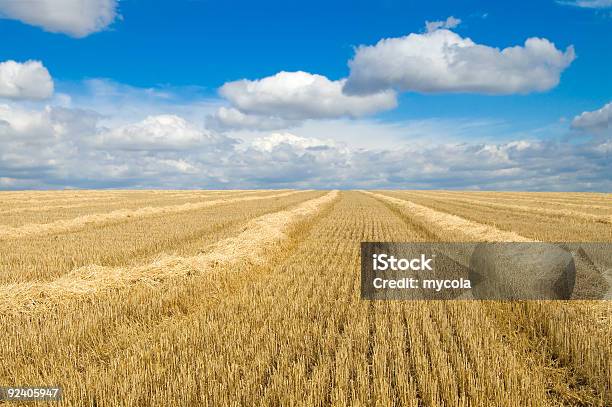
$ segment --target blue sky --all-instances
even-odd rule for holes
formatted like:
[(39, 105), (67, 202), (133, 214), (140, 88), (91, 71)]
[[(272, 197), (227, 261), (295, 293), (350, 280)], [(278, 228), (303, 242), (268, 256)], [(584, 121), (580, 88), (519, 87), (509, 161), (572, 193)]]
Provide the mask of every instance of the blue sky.
[[(34, 97), (4, 92), (0, 78), (0, 125), (4, 119), (6, 129), (0, 126), (0, 188), (115, 187), (394, 187), (556, 190), (610, 190), (610, 165), (597, 152), (609, 148), (608, 107), (612, 93), (612, 2), (605, 0), (572, 2), (538, 1), (498, 2), (476, 1), (247, 1), (67, 0), (60, 6), (50, 0), (27, 1), (32, 6), (15, 6), (12, 0), (0, 0), (0, 38), (0, 62), (13, 61), (21, 66), (32, 60), (48, 72), (54, 90)], [(415, 44), (401, 40), (386, 52), (376, 45), (381, 39), (401, 39), (412, 33), (428, 41), (466, 41), (500, 50), (509, 47), (525, 47), (527, 38), (545, 39), (552, 46), (543, 51), (542, 45), (506, 61), (488, 48), (484, 54), (466, 54), (467, 69), (458, 73), (446, 68), (421, 80), (420, 64), (412, 69), (402, 50)], [(287, 96), (277, 73), (303, 71), (310, 76), (284, 78), (292, 84), (320, 75), (323, 82), (311, 91), (316, 95), (338, 92), (323, 108), (299, 95)], [(569, 146), (578, 143), (584, 152), (567, 158), (585, 162), (569, 171), (551, 165), (559, 154), (575, 153)], [(402, 168), (394, 154), (399, 149), (420, 153), (419, 168)], [(432, 151), (453, 151), (475, 166), (472, 171), (444, 156), (436, 156), (433, 163), (426, 162)], [(268, 77), (277, 98), (266, 106), (267, 84), (253, 94), (248, 89)], [(87, 175), (77, 170), (85, 158), (95, 161), (96, 170)], [(359, 52), (361, 45), (370, 46), (381, 63), (374, 63)], [(515, 87), (496, 86), (506, 74), (515, 76)], [(262, 167), (268, 165), (287, 177), (269, 177)], [(426, 22), (441, 21), (436, 33), (426, 31)], [(24, 159), (32, 149), (46, 151), (39, 158)], [(232, 119), (219, 113), (219, 108), (231, 109)], [(49, 7), (56, 19), (43, 16), (44, 7)], [(542, 171), (548, 175), (532, 180), (524, 179)], [(57, 135), (58, 119), (67, 130)], [(583, 112), (588, 115), (577, 126), (575, 121)], [(366, 169), (356, 167), (357, 155)], [(517, 148), (519, 142), (531, 143), (529, 147)], [(531, 156), (542, 155), (536, 166)], [(448, 72), (449, 76), (439, 84), (438, 78)], [(19, 125), (30, 120), (37, 125)], [(24, 76), (34, 87), (34, 79)]]

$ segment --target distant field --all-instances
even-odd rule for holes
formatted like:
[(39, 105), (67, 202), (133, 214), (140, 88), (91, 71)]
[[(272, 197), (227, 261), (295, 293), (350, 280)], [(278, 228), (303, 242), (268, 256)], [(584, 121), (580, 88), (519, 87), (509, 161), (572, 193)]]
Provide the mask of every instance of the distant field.
[(612, 242), (612, 194), (418, 191), (108, 191), (0, 192), (0, 385), (59, 385), (64, 387), (64, 405), (170, 405), (443, 406), (469, 405), (506, 406), (612, 405), (612, 301), (537, 302), (399, 301), (365, 301), (360, 299), (359, 250), (361, 241), (563, 241)]

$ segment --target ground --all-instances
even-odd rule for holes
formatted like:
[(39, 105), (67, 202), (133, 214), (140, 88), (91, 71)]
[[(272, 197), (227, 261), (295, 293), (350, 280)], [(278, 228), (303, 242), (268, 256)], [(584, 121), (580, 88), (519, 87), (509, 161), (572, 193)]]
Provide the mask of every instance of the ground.
[(361, 241), (584, 241), (612, 242), (612, 194), (412, 191), (269, 191), (77, 191), (0, 193), (0, 347), (0, 385), (62, 385), (65, 405), (339, 405), (403, 405), (426, 406), (483, 405), (506, 406), (609, 405), (611, 401), (612, 304), (608, 301), (531, 302), (443, 301), (367, 301), (360, 299), (359, 254)]

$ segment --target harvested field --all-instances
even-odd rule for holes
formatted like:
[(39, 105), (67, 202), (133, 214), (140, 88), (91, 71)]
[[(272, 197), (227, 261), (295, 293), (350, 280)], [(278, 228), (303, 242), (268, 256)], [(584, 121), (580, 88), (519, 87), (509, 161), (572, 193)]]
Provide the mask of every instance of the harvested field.
[[(257, 199), (241, 200), (172, 213), (161, 213), (144, 217), (133, 216), (115, 221), (108, 220), (104, 223), (79, 225), (80, 229), (75, 229), (50, 236), (46, 234), (23, 236), (1, 241), (3, 249), (0, 253), (0, 282), (7, 283), (24, 282), (32, 280), (51, 280), (76, 268), (93, 264), (105, 266), (115, 266), (150, 261), (156, 256), (162, 253), (181, 255), (192, 255), (218, 240), (232, 235), (249, 220), (266, 212), (279, 210), (310, 197), (321, 195), (317, 192), (300, 192), (278, 197), (270, 196), (268, 200)], [(78, 223), (72, 220), (72, 224)]]
[[(612, 241), (612, 228), (609, 222), (602, 222), (566, 214), (562, 215), (555, 213), (543, 214), (541, 210), (530, 212), (526, 211), (522, 208), (515, 208), (505, 203), (494, 207), (489, 204), (484, 204), (474, 199), (467, 202), (449, 198), (445, 196), (439, 196), (434, 193), (405, 191), (390, 191), (383, 194), (393, 197), (406, 200), (415, 204), (419, 204), (438, 211), (458, 216), (479, 223), (485, 224), (501, 230), (517, 233), (522, 236), (533, 240), (544, 241), (596, 241), (607, 242)], [(612, 209), (603, 215), (607, 220), (612, 212)], [(535, 200), (539, 194), (535, 194)]]
[[(74, 217), (69, 214), (65, 218), (46, 223), (27, 223), (20, 226), (12, 227), (5, 226), (0, 231), (0, 239), (20, 238), (30, 236), (67, 232), (80, 229), (87, 225), (104, 224), (110, 222), (116, 222), (125, 220), (132, 217), (139, 218), (153, 216), (161, 214), (171, 214), (191, 211), (221, 204), (244, 201), (265, 199), (268, 195), (254, 195), (256, 196), (220, 197), (214, 197), (193, 202), (163, 204), (155, 206), (141, 206), (134, 208), (124, 208), (99, 212), (98, 207), (93, 208), (94, 213), (84, 214)], [(271, 196), (273, 197), (280, 197), (289, 195), (296, 192), (285, 192)]]
[(66, 191), (54, 192), (0, 193), (0, 347), (0, 385), (62, 385), (65, 406), (229, 405), (380, 406), (606, 406), (612, 404), (612, 301), (535, 302), (451, 301), (366, 301), (360, 299), (360, 241), (433, 242), (456, 241), (612, 241), (612, 194), (545, 193), (478, 193), (433, 191)]
[(215, 200), (231, 194), (233, 198), (251, 196), (263, 196), (270, 193), (255, 191), (220, 194), (216, 193), (190, 194), (165, 194), (161, 196), (152, 196), (139, 198), (135, 197), (115, 199), (99, 198), (94, 200), (86, 199), (79, 200), (75, 199), (49, 204), (19, 205), (13, 208), (0, 211), (0, 224), (16, 227), (34, 223), (49, 223), (60, 220), (120, 210), (136, 210), (143, 207), (157, 208), (192, 203), (198, 203), (208, 200)]

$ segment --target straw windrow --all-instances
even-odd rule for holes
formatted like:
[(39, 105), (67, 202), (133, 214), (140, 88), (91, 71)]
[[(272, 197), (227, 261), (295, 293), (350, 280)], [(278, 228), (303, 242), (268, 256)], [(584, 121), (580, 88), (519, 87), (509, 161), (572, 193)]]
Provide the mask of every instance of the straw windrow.
[(494, 242), (534, 242), (535, 240), (524, 237), (514, 232), (501, 230), (491, 226), (475, 222), (458, 216), (445, 213), (405, 200), (366, 191), (363, 192), (377, 198), (399, 206), (407, 207), (413, 215), (424, 218), (426, 222), (446, 232), (451, 231), (458, 232), (476, 240)]
[(68, 232), (78, 230), (86, 226), (126, 220), (130, 218), (144, 217), (165, 214), (177, 213), (195, 210), (218, 205), (237, 202), (278, 198), (298, 193), (300, 191), (290, 191), (278, 194), (263, 196), (253, 196), (233, 198), (225, 198), (193, 203), (188, 203), (158, 207), (146, 207), (135, 209), (121, 209), (110, 212), (86, 215), (80, 216), (72, 219), (55, 221), (50, 223), (38, 224), (27, 224), (22, 226), (14, 227), (4, 226), (0, 228), (0, 240), (21, 238), (31, 236), (36, 236)]
[(228, 238), (216, 243), (204, 253), (189, 257), (170, 256), (166, 255), (149, 264), (130, 267), (108, 267), (93, 265), (81, 267), (51, 282), (39, 283), (19, 283), (0, 286), (0, 312), (7, 312), (37, 309), (46, 305), (59, 302), (69, 297), (87, 296), (100, 291), (125, 287), (141, 282), (152, 284), (158, 284), (171, 278), (207, 271), (221, 265), (230, 265), (245, 262), (258, 264), (264, 261), (267, 248), (285, 239), (286, 233), (291, 226), (302, 219), (318, 212), (321, 207), (336, 199), (338, 192), (332, 191), (321, 197), (307, 201), (293, 208), (261, 216), (250, 221), (239, 235)]

